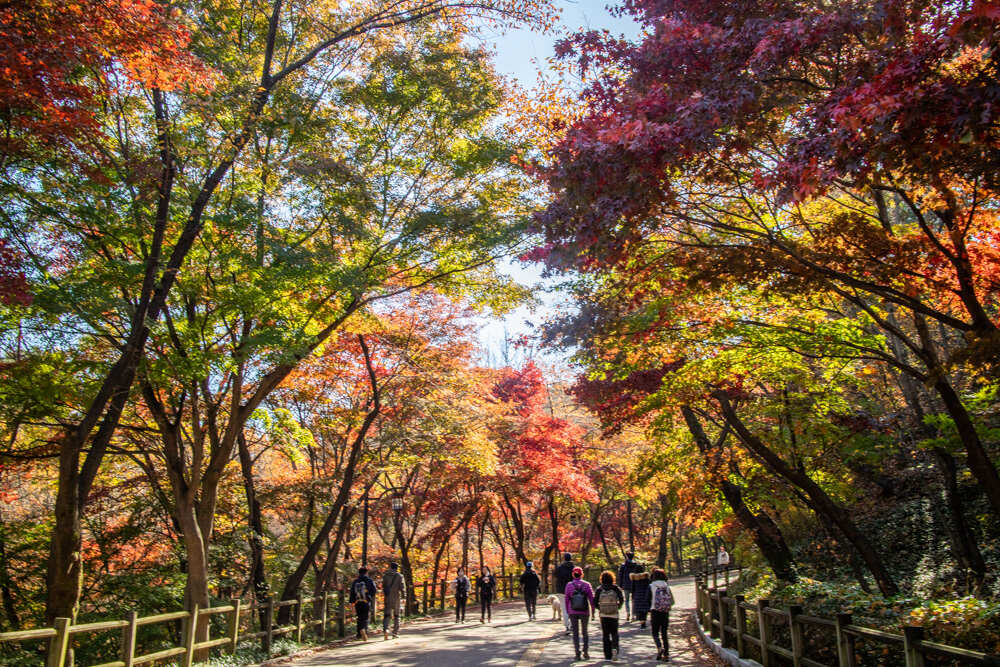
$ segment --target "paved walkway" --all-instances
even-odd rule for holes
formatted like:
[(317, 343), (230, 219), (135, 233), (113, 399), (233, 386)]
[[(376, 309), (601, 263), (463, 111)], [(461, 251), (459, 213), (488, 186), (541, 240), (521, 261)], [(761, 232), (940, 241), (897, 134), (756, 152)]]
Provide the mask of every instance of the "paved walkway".
[[(294, 659), (286, 664), (296, 667), (338, 667), (342, 666), (371, 667), (455, 667), (473, 665), (496, 667), (540, 667), (611, 664), (603, 659), (599, 621), (589, 623), (591, 660), (575, 661), (572, 639), (565, 635), (562, 623), (551, 621), (551, 609), (544, 596), (539, 601), (537, 621), (527, 621), (522, 605), (514, 603), (500, 605), (495, 610), (492, 624), (479, 624), (478, 608), (474, 614), (471, 603), (466, 624), (456, 624), (449, 620), (436, 619), (416, 622), (403, 626), (399, 639), (384, 641), (380, 632), (366, 643), (352, 642), (344, 646)], [(691, 578), (671, 582), (677, 603), (670, 617), (671, 664), (683, 666), (720, 664), (699, 644), (690, 620), (690, 610), (694, 608), (694, 586)], [(656, 649), (648, 628), (641, 630), (635, 622), (622, 625), (620, 636), (622, 654), (617, 664), (642, 667), (665, 664), (655, 661)]]

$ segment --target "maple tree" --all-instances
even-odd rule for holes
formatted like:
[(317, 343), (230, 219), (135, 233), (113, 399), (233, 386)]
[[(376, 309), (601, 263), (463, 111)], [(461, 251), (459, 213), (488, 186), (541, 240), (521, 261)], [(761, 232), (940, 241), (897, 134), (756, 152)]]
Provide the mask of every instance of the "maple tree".
[[(353, 3), (349, 6), (323, 5), (310, 13), (278, 1), (265, 6), (231, 8), (225, 3), (204, 3), (189, 15), (183, 27), (203, 66), (217, 73), (212, 88), (176, 86), (168, 68), (149, 61), (158, 42), (132, 44), (120, 63), (139, 53), (148, 60), (134, 62), (137, 79), (102, 92), (102, 106), (94, 111), (97, 127), (87, 133), (88, 149), (71, 163), (56, 161), (37, 167), (24, 166), (5, 170), (5, 199), (19, 204), (5, 208), (5, 233), (25, 259), (28, 277), (45, 276), (41, 284), (48, 292), (38, 304), (50, 310), (65, 308), (68, 299), (80, 316), (79, 325), (99, 346), (104, 370), (101, 380), (86, 379), (87, 404), (76, 407), (77, 420), (66, 424), (59, 445), (63, 463), (51, 558), (50, 615), (74, 616), (80, 583), (79, 551), (81, 511), (126, 407), (152, 331), (171, 306), (171, 297), (206, 228), (228, 234), (240, 229), (259, 231), (259, 219), (240, 207), (224, 212), (228, 201), (218, 196), (224, 182), (241, 183), (258, 159), (257, 180), (265, 190), (279, 185), (274, 159), (293, 159), (290, 153), (267, 153), (280, 140), (302, 141), (304, 134), (296, 134), (304, 95), (323, 96), (324, 90), (310, 89), (310, 76), (335, 77), (338, 68), (406, 42), (405, 25), (420, 20), (463, 29), (473, 16), (503, 23), (547, 17), (547, 5), (527, 2)], [(350, 178), (340, 169), (339, 154), (315, 160), (314, 184), (326, 177)], [(448, 157), (473, 164), (489, 155), (456, 145)], [(425, 215), (420, 228), (429, 236), (433, 218)], [(159, 8), (157, 4), (126, 3), (123, 7)], [(180, 51), (184, 41), (179, 32), (170, 44)], [(114, 285), (110, 292), (97, 289), (102, 280)], [(299, 163), (283, 163), (283, 170), (301, 168)], [(345, 191), (328, 189), (334, 198)], [(328, 105), (311, 108), (327, 113)]]

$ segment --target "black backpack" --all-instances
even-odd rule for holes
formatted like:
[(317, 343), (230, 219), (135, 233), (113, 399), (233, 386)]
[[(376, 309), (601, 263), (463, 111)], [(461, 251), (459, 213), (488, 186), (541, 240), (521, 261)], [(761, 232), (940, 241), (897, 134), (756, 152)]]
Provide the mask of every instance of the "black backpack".
[(573, 611), (587, 611), (588, 607), (588, 599), (582, 587), (578, 586), (574, 586), (574, 590), (570, 596), (570, 609)]

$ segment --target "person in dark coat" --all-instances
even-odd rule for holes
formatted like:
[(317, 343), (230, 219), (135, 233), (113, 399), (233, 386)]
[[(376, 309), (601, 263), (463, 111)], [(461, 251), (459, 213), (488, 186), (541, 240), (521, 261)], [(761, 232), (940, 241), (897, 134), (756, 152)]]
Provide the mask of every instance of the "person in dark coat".
[(540, 586), (540, 577), (533, 569), (533, 563), (528, 561), (524, 572), (520, 577), (521, 590), (524, 596), (526, 610), (528, 614), (529, 620), (534, 620), (536, 616), (536, 611), (537, 599)]
[(489, 567), (483, 565), (480, 576), (476, 580), (477, 591), (481, 606), (481, 623), (491, 622), (492, 606), (492, 602), (495, 598), (497, 582)]
[(368, 576), (366, 566), (358, 569), (358, 576), (350, 586), (349, 603), (354, 605), (357, 618), (357, 637), (367, 642), (367, 629), (371, 612), (371, 604), (377, 593), (374, 581)]
[[(565, 608), (565, 590), (566, 586), (573, 578), (573, 571), (575, 567), (571, 554), (565, 553), (561, 564), (555, 568), (554, 572), (556, 588), (555, 592), (558, 598), (561, 607)], [(571, 625), (568, 615), (562, 614), (567, 635), (571, 633)]]
[(466, 607), (471, 587), (471, 583), (469, 579), (466, 575), (463, 567), (459, 566), (456, 579), (454, 583), (455, 589), (455, 597), (456, 605), (455, 609), (456, 617), (456, 622), (465, 622), (465, 617)]
[(644, 569), (634, 559), (634, 553), (628, 551), (624, 562), (619, 566), (617, 579), (624, 594), (624, 604), (626, 612), (626, 622), (630, 621), (632, 616), (631, 611), (631, 594), (633, 589), (630, 574), (640, 572)]
[(639, 572), (630, 574), (633, 590), (632, 589), (633, 617), (640, 621), (640, 628), (646, 628), (646, 617), (651, 607), (650, 576), (648, 572)]

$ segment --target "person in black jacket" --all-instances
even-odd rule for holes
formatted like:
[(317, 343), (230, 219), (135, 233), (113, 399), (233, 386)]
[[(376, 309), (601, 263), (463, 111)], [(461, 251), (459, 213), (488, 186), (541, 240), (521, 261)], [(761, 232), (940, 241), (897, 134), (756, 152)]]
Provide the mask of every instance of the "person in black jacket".
[(456, 605), (455, 609), (456, 617), (455, 621), (465, 623), (465, 617), (466, 607), (471, 587), (471, 583), (469, 579), (466, 575), (463, 567), (459, 566), (457, 572), (455, 583), (455, 599)]
[(527, 561), (524, 573), (520, 577), (520, 583), (524, 598), (529, 620), (535, 620), (537, 599), (540, 586), (540, 577), (533, 569), (533, 562)]
[(489, 567), (483, 565), (480, 576), (476, 580), (477, 591), (481, 606), (481, 623), (490, 622), (492, 613), (491, 608), (496, 590), (496, 580)]
[(618, 574), (617, 579), (624, 595), (624, 604), (626, 611), (626, 622), (630, 621), (632, 617), (631, 608), (631, 597), (633, 585), (629, 575), (640, 572), (644, 569), (634, 559), (634, 553), (629, 552), (625, 554), (626, 559), (618, 569)]
[(349, 595), (349, 601), (355, 608), (357, 619), (357, 637), (367, 642), (367, 629), (370, 617), (371, 603), (376, 597), (376, 587), (374, 581), (367, 575), (367, 567), (361, 567), (358, 571), (358, 576), (351, 585)]
[[(555, 568), (554, 574), (556, 585), (556, 594), (559, 599), (560, 607), (565, 608), (565, 590), (566, 586), (573, 578), (573, 570), (575, 566), (572, 560), (572, 555), (565, 552), (563, 562)], [(570, 620), (568, 614), (562, 614), (567, 635), (571, 633)]]

